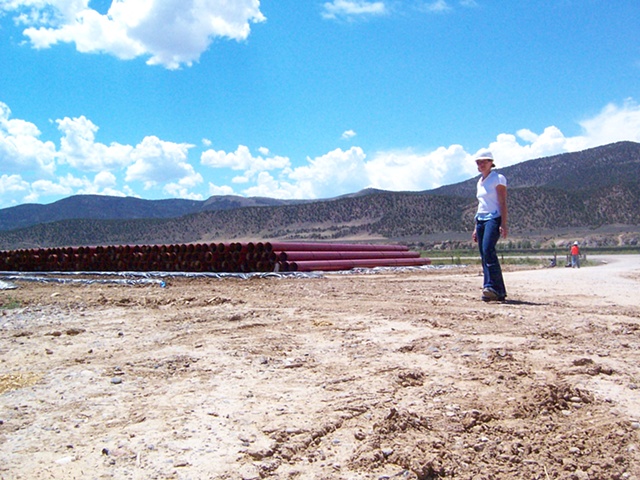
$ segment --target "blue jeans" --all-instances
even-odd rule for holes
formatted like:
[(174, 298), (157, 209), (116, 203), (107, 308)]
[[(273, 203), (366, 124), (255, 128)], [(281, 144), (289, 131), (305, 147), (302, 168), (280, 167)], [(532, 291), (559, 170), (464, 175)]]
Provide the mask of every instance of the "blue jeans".
[(571, 255), (571, 266), (574, 268), (580, 268), (579, 257), (579, 255)]
[(493, 290), (501, 297), (506, 296), (506, 290), (496, 250), (496, 245), (500, 237), (500, 233), (501, 217), (496, 218), (484, 221), (476, 220), (476, 231), (479, 249), (482, 263), (484, 278), (484, 283), (483, 288), (488, 288)]

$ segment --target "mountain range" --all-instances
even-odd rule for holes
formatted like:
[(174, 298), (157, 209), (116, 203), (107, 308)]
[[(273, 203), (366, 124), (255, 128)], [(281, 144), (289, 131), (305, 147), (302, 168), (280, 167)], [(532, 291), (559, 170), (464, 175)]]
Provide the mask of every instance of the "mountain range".
[[(331, 199), (317, 200), (285, 200), (231, 196), (214, 196), (205, 201), (174, 199), (159, 200), (91, 195), (77, 195), (47, 205), (27, 204), (0, 210), (0, 249), (113, 244), (152, 244), (271, 240), (400, 242), (425, 246), (468, 242), (475, 212), (475, 177), (459, 183), (421, 192), (394, 192), (371, 189)], [(534, 240), (540, 242), (571, 236), (594, 242), (636, 244), (640, 235), (640, 142), (619, 142), (582, 151), (540, 158), (499, 169), (508, 179), (510, 233), (515, 242)]]

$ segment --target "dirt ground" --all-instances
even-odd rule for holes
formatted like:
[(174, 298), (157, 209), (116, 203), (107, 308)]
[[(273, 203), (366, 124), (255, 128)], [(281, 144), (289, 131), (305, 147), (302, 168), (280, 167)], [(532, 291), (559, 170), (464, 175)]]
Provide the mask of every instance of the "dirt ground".
[(504, 304), (481, 302), (479, 267), (414, 270), (343, 275), (327, 274), (313, 278), (166, 279), (166, 286), (80, 285), (16, 282), (18, 289), (0, 292), (3, 308), (0, 312), (0, 479), (440, 479), (640, 479), (640, 255), (595, 259), (603, 265), (580, 268), (506, 268), (505, 277), (510, 296)]

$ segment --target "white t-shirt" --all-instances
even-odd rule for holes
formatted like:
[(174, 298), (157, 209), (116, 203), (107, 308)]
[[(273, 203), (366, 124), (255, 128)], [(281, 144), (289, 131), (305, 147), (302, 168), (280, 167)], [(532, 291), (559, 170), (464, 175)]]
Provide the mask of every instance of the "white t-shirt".
[(480, 177), (477, 184), (477, 190), (478, 208), (476, 217), (485, 220), (491, 218), (496, 218), (501, 216), (499, 201), (498, 202), (497, 186), (502, 185), (507, 186), (507, 181), (505, 177), (495, 171), (491, 171), (489, 175), (486, 178)]

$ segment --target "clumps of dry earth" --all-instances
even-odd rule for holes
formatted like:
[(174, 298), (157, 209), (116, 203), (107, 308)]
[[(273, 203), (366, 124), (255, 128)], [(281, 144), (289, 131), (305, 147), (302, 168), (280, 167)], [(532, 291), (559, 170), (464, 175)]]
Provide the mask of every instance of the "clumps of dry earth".
[[(19, 284), (19, 289), (0, 293), (4, 307), (0, 314), (0, 479), (72, 478), (235, 479), (529, 479), (639, 479), (640, 471), (640, 305), (630, 297), (639, 277), (633, 271), (617, 284), (618, 274), (602, 266), (574, 272), (560, 268), (548, 273), (512, 269), (505, 274), (511, 295), (506, 303), (484, 303), (479, 300), (480, 280), (476, 267), (441, 270), (426, 269), (353, 275), (327, 275), (317, 278), (169, 279), (165, 286)], [(594, 296), (588, 275), (610, 278), (611, 289), (629, 288), (629, 302), (612, 301), (603, 288)], [(551, 275), (559, 282), (574, 273), (567, 291), (547, 290), (539, 275)]]

